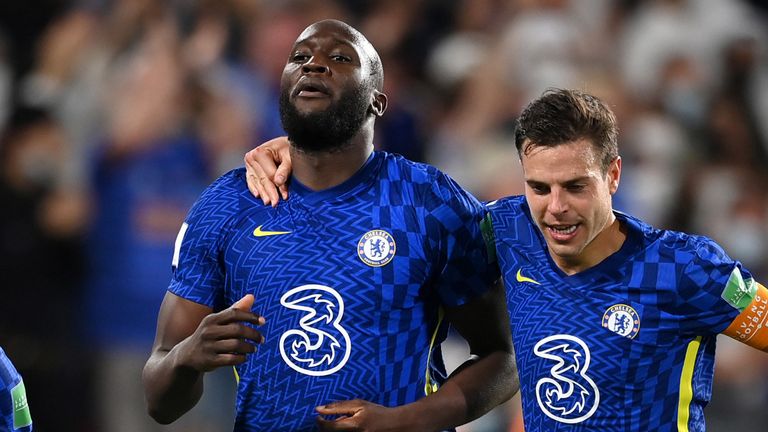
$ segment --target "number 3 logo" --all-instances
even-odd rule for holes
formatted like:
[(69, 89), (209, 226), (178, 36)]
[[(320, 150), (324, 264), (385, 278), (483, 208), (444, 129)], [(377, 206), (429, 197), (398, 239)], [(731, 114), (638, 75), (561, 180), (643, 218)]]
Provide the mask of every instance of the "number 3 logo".
[(303, 312), (303, 316), (299, 319), (298, 327), (282, 334), (279, 345), (282, 358), (291, 368), (303, 374), (314, 376), (324, 376), (332, 374), (342, 368), (349, 358), (351, 350), (350, 336), (340, 323), (344, 313), (344, 303), (342, 297), (332, 288), (320, 285), (309, 284), (291, 289), (282, 296), (281, 304), (290, 309)]
[(534, 355), (548, 360), (552, 360), (555, 364), (551, 367), (549, 376), (541, 379), (537, 382), (536, 393), (538, 403), (543, 412), (552, 419), (565, 423), (572, 424), (580, 423), (592, 416), (599, 406), (600, 398), (598, 387), (587, 374), (590, 363), (590, 352), (588, 346), (579, 338), (569, 335), (560, 334), (547, 337), (539, 341), (534, 348)]

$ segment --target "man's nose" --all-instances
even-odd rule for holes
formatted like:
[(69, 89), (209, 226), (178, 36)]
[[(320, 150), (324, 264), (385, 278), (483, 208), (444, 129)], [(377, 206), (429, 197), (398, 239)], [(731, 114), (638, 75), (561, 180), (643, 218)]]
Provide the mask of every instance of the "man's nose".
[(323, 74), (328, 71), (328, 67), (321, 63), (320, 64), (314, 56), (313, 58), (302, 66), (302, 72), (306, 74), (313, 73), (319, 74)]
[(548, 211), (553, 214), (560, 214), (564, 213), (568, 211), (568, 206), (566, 194), (561, 191), (557, 190), (552, 190), (549, 197)]

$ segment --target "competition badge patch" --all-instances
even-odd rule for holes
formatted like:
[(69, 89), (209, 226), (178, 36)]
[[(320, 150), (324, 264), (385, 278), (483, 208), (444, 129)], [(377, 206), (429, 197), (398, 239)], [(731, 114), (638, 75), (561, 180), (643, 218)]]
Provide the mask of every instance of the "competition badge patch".
[(11, 395), (13, 406), (13, 428), (16, 429), (32, 425), (32, 420), (25, 390), (24, 382), (21, 381), (11, 389)]
[(394, 257), (396, 249), (396, 245), (394, 239), (391, 234), (383, 230), (371, 230), (362, 236), (357, 247), (357, 252), (360, 259), (369, 266), (374, 267), (380, 267), (389, 263)]
[(632, 339), (638, 334), (640, 327), (640, 319), (638, 314), (635, 309), (628, 305), (624, 304), (616, 304), (607, 309), (602, 318), (602, 326), (607, 329), (624, 337)]

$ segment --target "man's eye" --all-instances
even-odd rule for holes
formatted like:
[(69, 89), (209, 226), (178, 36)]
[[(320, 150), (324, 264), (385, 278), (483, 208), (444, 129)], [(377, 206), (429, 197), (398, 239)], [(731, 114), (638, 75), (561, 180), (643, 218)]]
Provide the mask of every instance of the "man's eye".
[(295, 54), (291, 57), (291, 61), (296, 62), (301, 62), (301, 63), (305, 62), (309, 59), (309, 55), (303, 54)]
[(531, 185), (530, 187), (532, 191), (536, 194), (541, 195), (548, 193), (548, 188), (547, 188), (543, 186), (535, 185)]
[(566, 188), (570, 191), (573, 192), (578, 192), (582, 191), (585, 187), (585, 185), (581, 184), (576, 184), (572, 185), (570, 185)]
[(351, 62), (351, 58), (347, 56), (341, 55), (333, 55), (332, 54), (331, 59), (338, 62), (342, 62), (347, 63)]

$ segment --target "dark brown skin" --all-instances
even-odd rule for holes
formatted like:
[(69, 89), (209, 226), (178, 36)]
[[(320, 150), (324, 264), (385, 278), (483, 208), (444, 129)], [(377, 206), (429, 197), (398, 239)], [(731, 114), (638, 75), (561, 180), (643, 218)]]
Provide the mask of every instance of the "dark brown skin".
[[(290, 89), (290, 102), (302, 113), (324, 110), (332, 103), (349, 94), (355, 89), (367, 84), (370, 73), (364, 47), (357, 43), (353, 34), (335, 21), (327, 20), (311, 26), (300, 35), (285, 66), (281, 80), (281, 87)], [(373, 150), (374, 121), (386, 111), (387, 96), (374, 88), (370, 90), (369, 114), (364, 124), (350, 141), (343, 152), (307, 154), (291, 146), (294, 176), (310, 189), (321, 190), (336, 186), (349, 178), (363, 165)], [(323, 92), (300, 91), (309, 84), (323, 88)]]
[(262, 343), (264, 339), (260, 332), (242, 323), (248, 323), (258, 326), (264, 324), (264, 319), (250, 311), (254, 301), (253, 295), (247, 295), (227, 309), (216, 313), (210, 308), (187, 300), (168, 292), (165, 296), (159, 314), (157, 332), (151, 356), (145, 365), (142, 377), (150, 415), (159, 423), (169, 424), (193, 407), (199, 400), (203, 391), (203, 374), (220, 367), (238, 365), (246, 361), (246, 356), (256, 351), (256, 345)]

